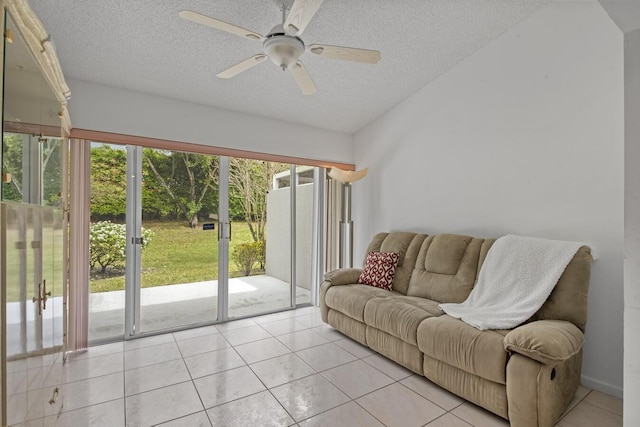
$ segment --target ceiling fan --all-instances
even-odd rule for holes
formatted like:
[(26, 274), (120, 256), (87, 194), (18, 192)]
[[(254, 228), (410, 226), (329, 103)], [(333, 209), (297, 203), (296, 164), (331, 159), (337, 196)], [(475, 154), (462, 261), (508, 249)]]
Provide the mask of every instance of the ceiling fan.
[(307, 47), (300, 36), (307, 26), (324, 0), (295, 0), (288, 15), (286, 3), (282, 5), (283, 23), (274, 26), (266, 36), (217, 19), (188, 10), (179, 11), (180, 17), (187, 20), (246, 38), (250, 40), (262, 42), (264, 53), (257, 54), (217, 74), (218, 78), (229, 79), (269, 59), (284, 70), (290, 71), (296, 83), (304, 95), (312, 95), (317, 91), (317, 87), (300, 59), (301, 55), (306, 51), (320, 57), (374, 64), (382, 58), (379, 51), (320, 44), (313, 44)]

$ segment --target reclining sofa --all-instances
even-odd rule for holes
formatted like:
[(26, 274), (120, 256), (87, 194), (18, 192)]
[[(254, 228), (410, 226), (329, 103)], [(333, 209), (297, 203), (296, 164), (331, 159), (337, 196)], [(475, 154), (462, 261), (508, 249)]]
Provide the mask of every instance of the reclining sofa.
[(553, 426), (568, 406), (580, 383), (583, 338), (587, 314), (587, 298), (592, 257), (588, 246), (581, 247), (570, 262), (549, 297), (539, 311), (526, 322), (511, 330), (479, 330), (446, 314), (438, 308), (438, 303), (462, 303), (472, 290), (483, 262), (495, 240), (448, 234), (431, 236), (406, 232), (376, 234), (366, 251), (400, 253), (391, 291), (357, 283), (362, 269), (340, 269), (327, 273), (320, 289), (321, 319), (344, 334), (457, 395), (506, 419), (515, 427)]

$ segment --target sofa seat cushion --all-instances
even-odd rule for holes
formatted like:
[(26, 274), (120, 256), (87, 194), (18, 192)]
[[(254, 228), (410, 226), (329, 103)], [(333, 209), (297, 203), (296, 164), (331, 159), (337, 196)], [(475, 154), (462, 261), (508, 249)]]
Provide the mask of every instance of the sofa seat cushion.
[(360, 322), (364, 322), (364, 313), (365, 307), (370, 300), (377, 298), (385, 298), (394, 295), (392, 292), (371, 286), (359, 284), (351, 284), (353, 285), (333, 286), (328, 289), (325, 297), (326, 305), (330, 308), (338, 311)]
[(488, 380), (501, 384), (506, 384), (506, 366), (509, 355), (504, 349), (503, 339), (509, 330), (489, 330), (481, 331), (459, 320), (446, 315), (426, 319), (419, 325), (417, 333), (417, 343), (419, 348), (425, 355), (448, 364), (462, 370)]
[(438, 302), (422, 298), (393, 295), (386, 298), (378, 298), (370, 300), (366, 305), (364, 311), (364, 322), (369, 326), (385, 332), (412, 345), (417, 346), (417, 333), (418, 325), (424, 320), (429, 317), (442, 315), (443, 313), (438, 307)]

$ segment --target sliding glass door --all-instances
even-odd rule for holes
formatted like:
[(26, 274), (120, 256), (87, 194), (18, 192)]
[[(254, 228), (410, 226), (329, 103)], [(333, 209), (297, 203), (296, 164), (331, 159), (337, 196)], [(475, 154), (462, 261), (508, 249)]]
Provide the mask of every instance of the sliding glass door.
[(91, 288), (89, 306), (89, 339), (93, 342), (214, 322), (218, 320), (218, 260), (219, 246), (218, 229), (219, 157), (131, 146), (97, 143), (91, 143), (91, 209), (90, 246)]
[(291, 308), (310, 301), (314, 196), (313, 185), (315, 168), (272, 162), (130, 146), (121, 146), (92, 143), (91, 261), (90, 341), (129, 337), (213, 323)]
[(289, 177), (290, 165), (280, 163), (238, 158), (229, 158), (229, 200), (231, 224), (231, 235), (229, 241), (229, 283), (228, 318), (244, 317), (292, 307), (291, 276), (291, 203), (288, 177), (286, 187), (282, 184), (284, 176)]
[(125, 265), (127, 205), (127, 151), (125, 146), (92, 142), (91, 147), (90, 188), (91, 201), (90, 208), (90, 266), (88, 327), (90, 340), (96, 341), (121, 336), (125, 334)]
[(295, 195), (295, 230), (296, 298), (295, 300), (297, 305), (310, 303), (313, 286), (313, 277), (314, 253), (313, 246), (315, 229), (314, 226), (314, 213), (318, 208), (318, 204), (315, 199), (316, 173), (316, 168), (308, 166), (296, 166), (296, 175), (297, 181)]
[(140, 249), (139, 287), (140, 315), (139, 324), (141, 333), (182, 327), (203, 323), (212, 323), (218, 319), (217, 297), (218, 293), (218, 255), (219, 251), (218, 226), (214, 220), (218, 217), (219, 183), (219, 157), (197, 154), (136, 147), (137, 153), (142, 155), (141, 164), (142, 179), (140, 183), (140, 209), (134, 209), (141, 213), (140, 229), (135, 229), (136, 248)]

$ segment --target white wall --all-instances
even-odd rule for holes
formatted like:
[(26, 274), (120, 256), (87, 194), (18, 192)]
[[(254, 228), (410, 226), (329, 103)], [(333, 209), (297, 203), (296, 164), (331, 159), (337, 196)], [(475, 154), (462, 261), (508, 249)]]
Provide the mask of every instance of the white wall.
[(508, 233), (587, 242), (599, 257), (593, 264), (582, 383), (609, 393), (622, 395), (623, 305), (623, 60), (622, 34), (596, 2), (553, 2), (376, 120), (355, 135), (355, 159), (357, 167), (370, 167), (368, 177), (354, 184), (355, 258), (360, 259), (372, 234), (384, 230), (419, 230), (434, 234), (444, 232), (463, 233), (483, 237), (496, 237)]
[(624, 315), (625, 319), (624, 348), (624, 399), (628, 403), (624, 405), (624, 418), (625, 426), (635, 426), (640, 418), (640, 406), (631, 402), (640, 402), (640, 28), (625, 34), (625, 260), (624, 264), (625, 300)]
[[(170, 140), (310, 159), (352, 163), (353, 156), (351, 135), (215, 108), (129, 90), (115, 88), (79, 80), (70, 79), (68, 83), (71, 89), (72, 97), (69, 108), (73, 126), (77, 128)], [(277, 99), (273, 106), (277, 109)]]
[[(291, 225), (290, 221), (291, 215), (291, 199), (290, 186), (271, 190), (267, 195), (267, 202), (268, 224), (266, 236), (266, 274), (289, 283), (291, 275), (290, 263), (291, 257)], [(296, 286), (306, 289), (311, 290), (312, 249), (314, 194), (314, 184), (301, 184), (296, 187)]]

